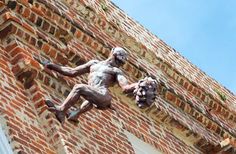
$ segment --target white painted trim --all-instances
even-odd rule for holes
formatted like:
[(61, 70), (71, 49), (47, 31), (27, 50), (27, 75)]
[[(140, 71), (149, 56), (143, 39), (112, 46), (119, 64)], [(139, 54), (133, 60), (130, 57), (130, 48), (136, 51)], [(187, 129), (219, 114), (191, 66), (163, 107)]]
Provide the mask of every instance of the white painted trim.
[(157, 150), (157, 149), (141, 140), (134, 135), (128, 132), (129, 131), (124, 131), (125, 135), (129, 138), (128, 139), (130, 142), (134, 150), (135, 154), (161, 154), (161, 152)]
[(5, 135), (3, 130), (2, 129), (1, 124), (0, 127), (0, 154), (13, 154), (13, 152), (7, 139)]

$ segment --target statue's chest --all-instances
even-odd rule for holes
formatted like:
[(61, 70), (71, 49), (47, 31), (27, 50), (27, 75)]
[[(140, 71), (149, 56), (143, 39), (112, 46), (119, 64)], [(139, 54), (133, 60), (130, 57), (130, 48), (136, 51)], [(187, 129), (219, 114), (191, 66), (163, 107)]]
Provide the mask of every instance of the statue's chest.
[(95, 64), (97, 65), (94, 65), (90, 68), (91, 72), (97, 72), (100, 73), (98, 72), (102, 73), (115, 74), (115, 72), (113, 68), (105, 65), (99, 64)]

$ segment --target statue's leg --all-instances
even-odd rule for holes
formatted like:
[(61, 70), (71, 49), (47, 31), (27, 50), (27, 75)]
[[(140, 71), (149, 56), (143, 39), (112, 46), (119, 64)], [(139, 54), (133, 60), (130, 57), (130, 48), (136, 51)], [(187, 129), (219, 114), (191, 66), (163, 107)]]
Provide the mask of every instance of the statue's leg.
[(87, 85), (81, 84), (76, 84), (73, 88), (72, 90), (64, 101), (59, 107), (61, 111), (65, 112), (79, 100), (77, 99), (79, 99), (82, 92), (85, 91), (86, 87), (85, 86)]
[(66, 112), (69, 108), (75, 104), (80, 97), (81, 93), (83, 93), (84, 90), (85, 92), (86, 86), (82, 84), (78, 84), (74, 86), (72, 90), (69, 94), (65, 100), (62, 105), (58, 106), (54, 105), (50, 100), (46, 100), (45, 102), (48, 107), (49, 111), (54, 112), (56, 116), (56, 117), (60, 123), (64, 123), (65, 119)]
[[(107, 89), (94, 88), (94, 87), (88, 85), (82, 84), (76, 84), (68, 96), (65, 100), (62, 105), (58, 106), (55, 106), (51, 107), (48, 105), (50, 111), (55, 112), (57, 119), (62, 123), (64, 122), (65, 118), (66, 112), (69, 108), (75, 104), (80, 97), (81, 96), (85, 98), (89, 102), (88, 104), (84, 104), (81, 109), (81, 114), (91, 109), (91, 107), (90, 103), (92, 104), (96, 104), (97, 106), (102, 107), (108, 106), (111, 102), (111, 97), (109, 94)], [(75, 118), (77, 116), (76, 114)]]
[(69, 113), (68, 120), (75, 122), (79, 122), (78, 119), (78, 118), (81, 114), (90, 110), (93, 108), (93, 104), (86, 100), (87, 101), (85, 101), (81, 104), (80, 108), (74, 111), (72, 111)]
[(68, 120), (76, 122), (78, 122), (78, 117), (83, 113), (88, 111), (93, 108), (94, 104), (98, 109), (106, 109), (110, 107), (112, 97), (110, 95), (108, 89), (100, 88), (95, 88), (91, 86), (87, 85), (84, 86), (86, 87), (84, 90), (81, 94), (82, 97), (86, 99), (86, 101), (85, 101), (81, 104), (80, 108), (75, 111), (70, 112), (68, 118)]
[(64, 112), (63, 112), (59, 110), (57, 105), (54, 104), (51, 100), (47, 99), (46, 98), (45, 103), (48, 107), (48, 110), (55, 113), (55, 115), (57, 119), (60, 123), (64, 123), (65, 117), (65, 116)]

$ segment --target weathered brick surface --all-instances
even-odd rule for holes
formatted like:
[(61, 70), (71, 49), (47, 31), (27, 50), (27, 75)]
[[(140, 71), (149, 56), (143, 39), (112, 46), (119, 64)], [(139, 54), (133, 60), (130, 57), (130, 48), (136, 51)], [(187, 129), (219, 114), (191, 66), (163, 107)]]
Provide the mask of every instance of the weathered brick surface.
[[(105, 153), (134, 153), (132, 146), (124, 133), (125, 129), (145, 142), (151, 145), (161, 152), (173, 154), (177, 153), (184, 154), (215, 153), (221, 150), (220, 144), (224, 139), (229, 139), (227, 153), (234, 152), (236, 133), (236, 107), (235, 103), (236, 97), (226, 89), (190, 63), (174, 50), (129, 17), (121, 10), (109, 1), (93, 0), (10, 0), (0, 1), (0, 89), (1, 93), (0, 97), (1, 121), (6, 127), (5, 132), (15, 153)], [(120, 111), (119, 115), (111, 111), (93, 110), (81, 116), (79, 124), (67, 122), (63, 127), (58, 123), (52, 113), (48, 112), (44, 102), (44, 98), (50, 98), (59, 103), (67, 96), (74, 84), (87, 82), (86, 76), (72, 78), (66, 77), (46, 69), (42, 69), (36, 59), (49, 59), (56, 63), (73, 67), (92, 59), (105, 59), (109, 54), (110, 49), (115, 46), (122, 46), (129, 52), (130, 56), (129, 60), (122, 70), (131, 83), (149, 74), (161, 79), (161, 84), (158, 89), (158, 99), (149, 109), (143, 110), (138, 109), (134, 104), (133, 98), (124, 95), (118, 86), (112, 87), (113, 103)], [(226, 101), (221, 97), (226, 96)]]

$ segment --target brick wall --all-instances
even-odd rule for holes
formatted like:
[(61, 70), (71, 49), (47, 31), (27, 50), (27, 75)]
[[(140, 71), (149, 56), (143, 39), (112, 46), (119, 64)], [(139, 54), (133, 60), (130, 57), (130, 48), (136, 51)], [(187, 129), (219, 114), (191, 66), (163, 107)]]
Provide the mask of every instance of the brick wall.
[[(127, 131), (133, 134), (141, 140), (149, 144), (161, 152), (173, 154), (177, 153), (184, 154), (214, 153), (218, 152), (227, 153), (233, 153), (235, 149), (236, 125), (236, 97), (229, 91), (189, 62), (177, 52), (132, 19), (110, 1), (99, 0), (0, 0), (0, 7), (0, 101), (0, 120), (14, 153), (120, 153), (134, 153), (133, 147), (123, 131)], [(113, 103), (120, 112), (119, 117), (115, 112), (108, 110), (101, 111), (93, 109), (80, 117), (80, 124), (75, 124), (67, 121), (63, 126), (58, 123), (53, 114), (48, 111), (44, 103), (45, 97), (60, 102), (65, 99), (75, 83), (86, 83), (86, 75), (74, 78), (66, 77), (48, 70), (43, 70), (36, 59), (48, 59), (56, 63), (73, 67), (95, 58), (101, 60), (107, 58), (110, 50), (113, 46), (123, 46), (129, 53), (130, 57), (123, 70), (131, 83), (149, 74), (161, 79), (161, 84), (158, 90), (158, 98), (150, 108), (143, 110), (138, 109), (134, 104), (133, 98), (123, 94), (118, 86), (110, 88), (113, 98)], [(226, 138), (228, 142), (224, 146), (220, 145)], [(81, 99), (76, 106), (80, 105)]]

